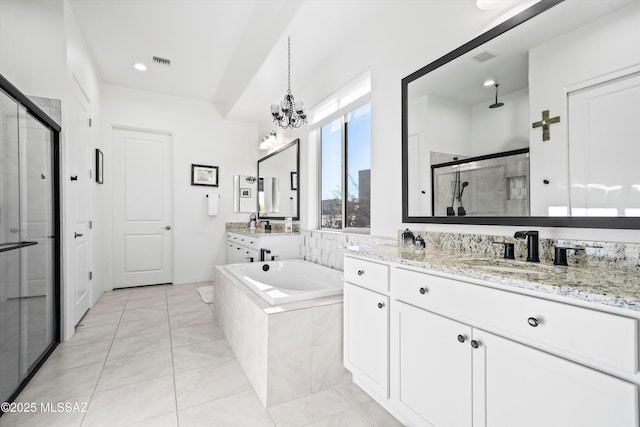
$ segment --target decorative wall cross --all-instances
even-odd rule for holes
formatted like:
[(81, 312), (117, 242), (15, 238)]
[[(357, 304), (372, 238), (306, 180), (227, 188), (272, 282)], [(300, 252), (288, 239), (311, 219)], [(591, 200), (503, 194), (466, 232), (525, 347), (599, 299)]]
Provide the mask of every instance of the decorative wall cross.
[(550, 124), (556, 123), (560, 122), (560, 115), (553, 118), (549, 118), (549, 110), (542, 111), (542, 120), (538, 122), (532, 123), (532, 128), (542, 127), (543, 131), (543, 141), (548, 141), (550, 138), (550, 130), (549, 128)]

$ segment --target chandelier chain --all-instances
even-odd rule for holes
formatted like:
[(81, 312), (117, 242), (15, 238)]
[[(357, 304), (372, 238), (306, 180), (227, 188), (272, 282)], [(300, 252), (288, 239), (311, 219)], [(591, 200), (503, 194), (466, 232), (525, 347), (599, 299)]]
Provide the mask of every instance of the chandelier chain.
[(288, 88), (287, 93), (290, 94), (291, 94), (290, 83), (291, 79), (290, 75), (291, 75), (290, 69), (291, 71), (291, 58), (290, 39), (290, 35), (288, 38)]

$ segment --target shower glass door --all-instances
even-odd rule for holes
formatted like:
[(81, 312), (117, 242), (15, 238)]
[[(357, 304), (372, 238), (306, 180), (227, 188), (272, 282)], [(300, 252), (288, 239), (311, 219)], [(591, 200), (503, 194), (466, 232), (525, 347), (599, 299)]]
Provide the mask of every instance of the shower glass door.
[(21, 269), (19, 245), (20, 241), (19, 229), (20, 205), (19, 147), (18, 140), (19, 135), (18, 104), (0, 91), (0, 280), (0, 401), (5, 401), (20, 384), (20, 293)]
[(59, 339), (57, 264), (59, 260), (56, 241), (57, 205), (55, 154), (57, 139), (53, 131), (34, 117), (28, 109), (20, 104), (6, 92), (0, 89), (0, 402), (12, 399), (53, 348)]

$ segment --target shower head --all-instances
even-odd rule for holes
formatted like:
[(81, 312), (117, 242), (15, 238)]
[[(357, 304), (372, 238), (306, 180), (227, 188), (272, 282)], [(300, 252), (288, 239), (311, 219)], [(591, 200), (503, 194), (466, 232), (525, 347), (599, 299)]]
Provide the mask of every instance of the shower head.
[(462, 196), (465, 188), (469, 185), (469, 182), (467, 181), (463, 181), (465, 182), (462, 182), (459, 194), (458, 201), (461, 201)]
[(498, 99), (498, 88), (499, 84), (497, 82), (495, 85), (496, 90), (495, 99), (495, 103), (488, 107), (492, 109), (501, 107), (505, 104), (501, 102), (499, 104)]

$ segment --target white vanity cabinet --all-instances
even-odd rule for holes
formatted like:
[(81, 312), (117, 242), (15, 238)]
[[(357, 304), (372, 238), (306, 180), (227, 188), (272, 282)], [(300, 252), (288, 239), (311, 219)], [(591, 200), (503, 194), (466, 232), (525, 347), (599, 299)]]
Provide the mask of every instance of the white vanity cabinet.
[[(378, 401), (402, 422), (412, 426), (469, 426), (478, 427), (545, 426), (554, 427), (639, 426), (638, 319), (621, 315), (467, 282), (393, 264), (375, 263), (389, 270), (388, 291), (378, 295), (389, 298), (389, 348), (381, 353), (389, 356), (389, 399)], [(375, 299), (362, 296), (362, 292), (352, 292), (348, 277), (353, 276), (353, 267), (366, 266), (360, 258), (346, 256), (345, 264), (345, 314), (347, 305), (353, 309), (345, 319), (345, 349), (360, 345), (363, 340), (372, 340), (373, 334), (354, 325), (372, 320), (357, 317), (356, 307), (371, 305)], [(345, 366), (354, 372), (354, 381), (371, 394), (371, 383), (363, 380), (352, 360), (348, 365), (345, 351)], [(362, 268), (355, 268), (357, 279), (366, 287), (366, 272), (357, 274)], [(368, 346), (365, 351), (374, 352), (374, 347)]]
[(246, 233), (227, 231), (226, 252), (226, 262), (229, 264), (260, 261), (260, 249), (267, 249), (271, 251), (266, 256), (265, 260), (271, 260), (272, 256), (282, 259), (298, 258), (300, 251), (300, 237), (298, 233)]
[(380, 399), (387, 399), (389, 395), (389, 359), (388, 355), (389, 341), (389, 298), (387, 294), (389, 266), (352, 258), (345, 258), (344, 275), (345, 279), (344, 290), (344, 364), (367, 390), (376, 397)]

